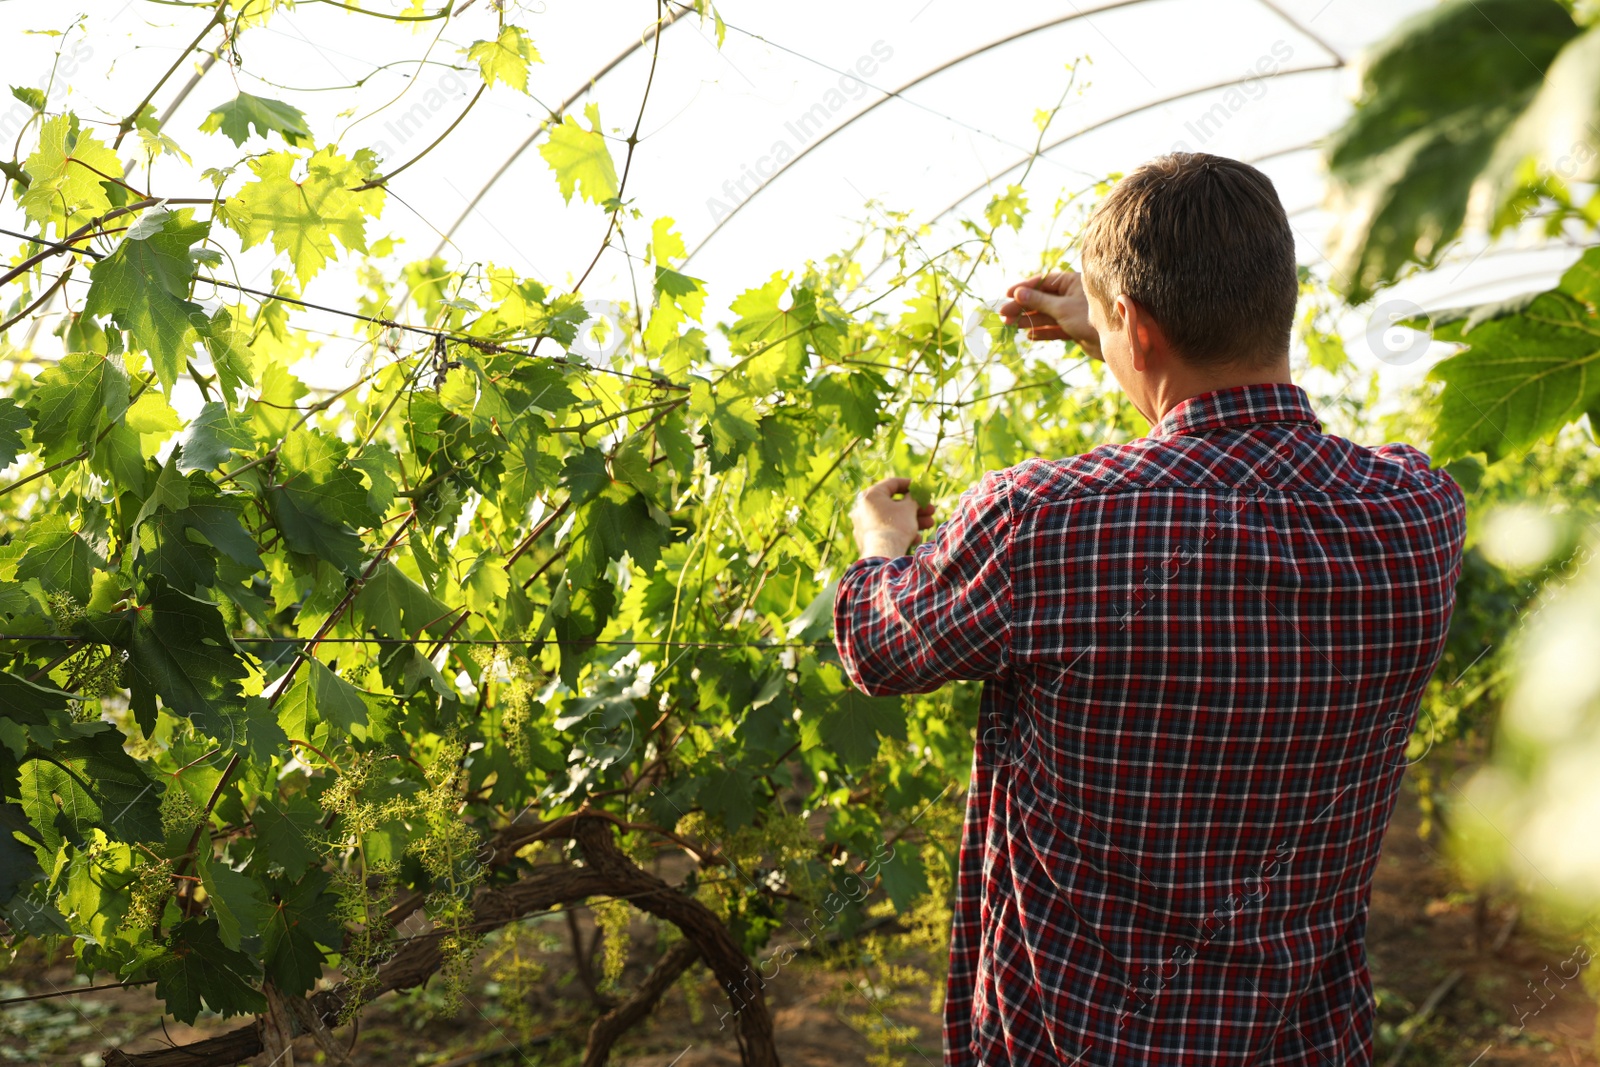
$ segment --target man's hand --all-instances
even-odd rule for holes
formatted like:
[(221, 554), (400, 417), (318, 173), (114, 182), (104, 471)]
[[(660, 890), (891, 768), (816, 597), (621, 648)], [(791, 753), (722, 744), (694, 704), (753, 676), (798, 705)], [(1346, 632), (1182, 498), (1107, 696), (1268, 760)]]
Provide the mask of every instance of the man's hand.
[(1024, 327), (1032, 340), (1064, 340), (1077, 342), (1089, 357), (1097, 360), (1102, 358), (1098, 334), (1089, 317), (1088, 297), (1079, 274), (1069, 270), (1028, 278), (1009, 287), (1006, 294), (1010, 298), (998, 311), (1007, 323)]
[(890, 477), (877, 482), (857, 496), (851, 515), (855, 538), (861, 558), (880, 556), (894, 557), (903, 556), (919, 537), (919, 531), (932, 528), (935, 524), (933, 506), (919, 507), (915, 499), (909, 495), (911, 479), (902, 477)]

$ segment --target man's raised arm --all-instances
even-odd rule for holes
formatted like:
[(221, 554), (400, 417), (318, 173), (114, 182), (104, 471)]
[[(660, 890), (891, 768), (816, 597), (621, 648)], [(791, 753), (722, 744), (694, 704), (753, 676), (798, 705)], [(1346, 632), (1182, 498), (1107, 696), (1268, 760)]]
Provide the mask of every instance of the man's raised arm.
[(1008, 667), (1011, 618), (1010, 554), (1013, 526), (1010, 472), (993, 472), (961, 496), (952, 516), (913, 555), (904, 555), (919, 531), (933, 525), (932, 508), (919, 508), (907, 492), (910, 482), (903, 478), (880, 481), (859, 496), (851, 516), (862, 557), (848, 568), (839, 583), (834, 610), (836, 641), (847, 675), (869, 695), (928, 692), (951, 680), (995, 677)]

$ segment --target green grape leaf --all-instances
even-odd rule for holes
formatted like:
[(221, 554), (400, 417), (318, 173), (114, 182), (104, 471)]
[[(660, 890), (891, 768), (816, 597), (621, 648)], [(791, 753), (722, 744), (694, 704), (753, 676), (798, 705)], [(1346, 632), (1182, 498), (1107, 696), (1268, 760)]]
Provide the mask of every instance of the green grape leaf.
[(794, 741), (791, 727), (794, 707), (782, 675), (777, 675), (756, 695), (738, 728), (737, 735), (746, 748), (776, 756), (786, 751)]
[(680, 774), (665, 783), (656, 785), (643, 800), (643, 807), (657, 824), (665, 826), (675, 825), (690, 811), (702, 787), (702, 779), (688, 774)]
[(1444, 464), (1442, 468), (1458, 485), (1466, 496), (1470, 496), (1478, 491), (1486, 471), (1485, 463), (1472, 456), (1467, 456)]
[(569, 202), (575, 190), (592, 203), (602, 204), (618, 195), (619, 184), (612, 156), (602, 133), (598, 104), (589, 103), (584, 112), (591, 129), (585, 130), (570, 113), (551, 129), (548, 141), (539, 148), (540, 153), (555, 174), (564, 199)]
[(45, 849), (54, 854), (66, 835), (80, 842), (91, 828), (98, 828), (123, 841), (162, 841), (160, 802), (165, 786), (147, 775), (142, 766), (124, 751), (122, 734), (108, 723), (98, 723), (96, 731), (59, 742), (21, 766), (21, 800), (34, 827), (40, 831)]
[(297, 996), (310, 992), (320, 975), (325, 954), (318, 944), (337, 949), (342, 942), (342, 928), (336, 916), (338, 898), (327, 890), (329, 876), (321, 870), (313, 870), (295, 883), (276, 879), (272, 884), (272, 901), (270, 910), (261, 926), (261, 957), (267, 976), (288, 995)]
[(700, 789), (698, 801), (707, 813), (718, 819), (730, 831), (752, 823), (755, 812), (755, 803), (748, 773), (736, 769), (718, 767), (707, 772)]
[(590, 446), (569, 456), (561, 474), (561, 483), (569, 492), (571, 501), (575, 505), (589, 501), (606, 489), (612, 482), (605, 455), (597, 448)]
[[(0, 706), (6, 710), (6, 720), (31, 726), (43, 726), (49, 723), (54, 715), (65, 712), (73, 698), (71, 694), (61, 690), (35, 684), (8, 672), (0, 671)], [(36, 731), (30, 739), (46, 748), (50, 746), (49, 740)], [(22, 755), (27, 746), (23, 744), (19, 747), (13, 746), (15, 754)], [(7, 784), (0, 780), (0, 786)]]
[(11, 86), (10, 91), (12, 96), (36, 112), (41, 112), (46, 108), (47, 99), (43, 90), (35, 87)]
[(566, 368), (543, 360), (520, 362), (509, 377), (511, 387), (505, 390), (520, 408), (534, 408), (556, 415), (577, 403), (577, 398), (568, 385)]
[(290, 373), (280, 361), (270, 361), (261, 373), (258, 399), (246, 405), (244, 418), (257, 438), (271, 442), (282, 440), (299, 421), (296, 403), (310, 392), (302, 381)]
[(439, 634), (448, 626), (450, 613), (446, 607), (390, 561), (384, 560), (365, 582), (355, 601), (355, 608), (366, 625), (384, 638), (416, 638), (426, 631)]
[(148, 436), (162, 443), (175, 431), (181, 428), (181, 422), (176, 412), (161, 393), (151, 390), (146, 390), (133, 400), (124, 416), (124, 424), (143, 438)]
[(297, 181), (293, 176), (301, 158), (290, 152), (278, 151), (251, 160), (249, 165), (256, 178), (226, 202), (222, 216), (239, 235), (244, 250), (269, 240), (277, 251), (288, 255), (302, 287), (339, 253), (336, 242), (348, 251), (366, 251), (366, 219), (380, 215), (386, 197), (382, 187), (353, 191), (371, 177), (373, 158), (363, 150), (351, 161), (327, 145), (305, 160), (305, 176)]
[(692, 475), (695, 459), (695, 448), (681, 411), (674, 411), (657, 426), (655, 437), (662, 451), (668, 457), (671, 468), (680, 481)]
[(906, 737), (904, 711), (900, 699), (870, 697), (849, 688), (839, 697), (836, 706), (823, 716), (820, 726), (820, 738), (849, 767), (864, 767), (877, 755), (880, 734), (901, 740)]
[[(614, 585), (601, 577), (578, 585), (558, 584), (558, 596), (553, 597), (546, 624), (553, 628), (560, 654), (560, 677), (565, 684), (575, 687), (581, 668), (593, 658), (596, 650), (588, 642), (604, 627), (610, 618), (616, 603)], [(620, 753), (616, 746), (600, 745), (599, 750), (588, 753), (595, 767), (604, 768)], [(612, 755), (602, 755), (603, 750), (610, 748)], [(573, 574), (569, 558), (568, 579)]]
[(180, 514), (187, 527), (236, 563), (254, 570), (263, 567), (255, 541), (243, 525), (243, 498), (236, 495), (225, 495), (201, 475), (191, 474), (189, 478), (189, 504)]
[(80, 630), (97, 635), (126, 649), (130, 704), (142, 726), (154, 719), (157, 697), (174, 714), (187, 718), (204, 734), (228, 745), (238, 741), (239, 723), (246, 715), (240, 683), (250, 672), (228, 634), (226, 622), (215, 604), (175, 590), (160, 576), (147, 578), (147, 595), (136, 608), (109, 617), (80, 624)]
[(263, 138), (276, 131), (287, 144), (298, 147), (302, 142), (311, 143), (312, 136), (303, 112), (289, 104), (275, 99), (264, 98), (241, 92), (236, 98), (213, 109), (202, 122), (199, 129), (204, 132), (221, 132), (237, 146), (241, 146), (249, 138), (252, 125)]
[(736, 714), (744, 709), (752, 700), (755, 694), (755, 679), (750, 661), (742, 655), (729, 653), (709, 653), (700, 658), (698, 688), (701, 707), (708, 710), (714, 709)]
[(0, 582), (0, 614), (11, 616), (13, 621), (6, 625), (8, 629), (20, 626), (25, 628), (31, 624), (21, 621), (29, 618), (35, 628), (54, 629), (53, 623), (47, 620), (48, 607), (44, 591), (37, 581), (23, 582)]
[(504, 460), (505, 468), (501, 483), (501, 507), (508, 513), (522, 514), (534, 497), (557, 482), (562, 470), (559, 458), (539, 450), (536, 445), (520, 445), (515, 445), (507, 452)]
[(137, 527), (160, 509), (176, 511), (187, 507), (189, 502), (189, 486), (174, 461), (170, 460), (161, 470), (152, 489), (134, 520), (133, 527)]
[(687, 247), (680, 233), (674, 228), (675, 219), (665, 216), (655, 219), (652, 225), (651, 240), (647, 250), (647, 260), (659, 266), (669, 266), (681, 259), (687, 254)]
[(231, 747), (256, 763), (267, 763), (287, 750), (288, 739), (266, 699), (258, 696), (246, 697), (244, 715), (234, 719), (235, 731)]
[[(170, 462), (157, 481), (157, 488), (144, 505), (135, 523), (141, 557), (147, 570), (162, 575), (174, 587), (192, 595), (216, 583), (216, 548), (240, 565), (255, 570), (263, 566), (254, 540), (242, 525), (242, 497), (224, 495), (199, 472), (186, 478), (178, 477), (176, 464)], [(163, 483), (169, 483), (165, 494), (161, 488)]]
[(759, 417), (750, 398), (740, 393), (726, 381), (716, 386), (697, 378), (690, 385), (690, 412), (702, 419), (718, 452), (736, 457), (760, 440)]
[(896, 911), (902, 915), (909, 911), (915, 899), (928, 892), (930, 888), (921, 858), (914, 850), (907, 846), (892, 851), (891, 856), (879, 866), (883, 887)]
[(486, 86), (502, 83), (526, 94), (529, 68), (532, 63), (542, 62), (540, 55), (521, 28), (506, 24), (495, 41), (475, 41), (466, 51), (470, 59), (477, 63)]
[(256, 849), (251, 866), (252, 873), (264, 874), (269, 867), (280, 868), (286, 878), (295, 879), (322, 856), (318, 843), (323, 836), (321, 822), (323, 814), (316, 803), (299, 794), (282, 801), (275, 794), (261, 793), (251, 817), (255, 830)]
[(224, 404), (215, 401), (205, 403), (190, 424), (182, 440), (182, 449), (177, 460), (179, 469), (186, 473), (197, 470), (215, 471), (237, 451), (243, 451), (253, 446), (253, 440)]
[(1027, 199), (1023, 194), (1023, 186), (1008, 183), (1004, 193), (993, 196), (984, 208), (985, 218), (992, 228), (999, 228), (1003, 223), (1020, 232), (1023, 219), (1027, 211)]
[(26, 443), (23, 434), (29, 430), (30, 423), (26, 412), (18, 406), (14, 398), (0, 398), (0, 470), (10, 466), (17, 456), (25, 451)]
[(239, 949), (244, 939), (257, 937), (262, 925), (273, 911), (273, 906), (268, 902), (265, 888), (258, 880), (235, 870), (219, 859), (208, 859), (204, 849), (197, 858), (197, 867), (209, 900), (212, 915), (217, 921), (221, 940), (229, 949)]
[(618, 447), (612, 457), (610, 465), (617, 480), (628, 484), (648, 494), (656, 491), (657, 483), (648, 451), (648, 438), (638, 435), (629, 438)]
[(42, 893), (37, 889), (31, 892), (20, 893), (7, 905), (0, 905), (0, 912), (12, 928), (33, 937), (41, 938), (54, 935), (69, 937), (74, 933), (73, 926), (52, 900), (41, 899)]
[(235, 403), (241, 389), (254, 385), (252, 366), (254, 358), (244, 333), (234, 328), (231, 312), (220, 307), (205, 323), (195, 322), (195, 328), (211, 359), (217, 382), (221, 391), (229, 404)]
[(342, 441), (319, 432), (298, 429), (290, 432), (281, 443), (279, 470), (284, 487), (294, 491), (304, 491), (307, 484), (315, 486), (319, 501), (335, 518), (357, 527), (371, 525), (380, 517), (367, 505), (367, 490), (358, 473), (349, 463), (349, 448)]
[(45, 592), (69, 594), (80, 606), (87, 604), (91, 595), (93, 573), (99, 561), (88, 542), (67, 527), (65, 521), (55, 515), (34, 523), (23, 532), (22, 540), (30, 547), (17, 565), (16, 575), (19, 580), (38, 579)]
[(735, 353), (744, 357), (740, 365), (750, 392), (759, 395), (797, 384), (804, 371), (807, 353), (806, 332), (812, 321), (814, 305), (791, 294), (791, 304), (786, 310), (779, 305), (789, 291), (789, 275), (776, 271), (765, 285), (746, 290), (733, 301), (730, 308), (739, 317), (728, 334)]
[(44, 120), (40, 128), (38, 146), (22, 165), (29, 180), (19, 202), (28, 217), (41, 224), (55, 223), (61, 234), (109, 211), (112, 205), (104, 184), (107, 178), (118, 179), (123, 175), (121, 163), (113, 150), (104, 145), (92, 131), (80, 130), (77, 115), (61, 115)]
[(57, 883), (63, 887), (55, 904), (70, 916), (75, 930), (103, 945), (131, 931), (123, 931), (128, 909), (133, 904), (130, 888), (140, 873), (152, 873), (149, 866), (135, 863), (133, 847), (123, 842), (109, 841), (89, 855), (89, 849), (75, 850)]
[(361, 692), (312, 656), (306, 660), (290, 691), (285, 695), (286, 712), (305, 715), (308, 722), (322, 721), (348, 735), (351, 726), (368, 724), (367, 707)]
[[(1536, 94), (1499, 139), (1493, 155), (1471, 192), (1471, 200), (1496, 212), (1490, 227), (1497, 231), (1522, 220), (1523, 212), (1510, 209), (1541, 204), (1548, 190), (1543, 181), (1553, 177), (1559, 187), (1573, 181), (1593, 181), (1600, 173), (1595, 161), (1600, 154), (1600, 33), (1590, 19), (1588, 30), (1565, 45), (1545, 72)], [(1592, 224), (1594, 206), (1592, 199), (1587, 213)]]
[(186, 358), (193, 351), (192, 330), (208, 322), (203, 308), (187, 298), (194, 274), (190, 248), (209, 234), (209, 223), (193, 221), (191, 208), (172, 213), (158, 208), (148, 210), (111, 255), (97, 262), (91, 270), (91, 285), (85, 298), (84, 313), (92, 315), (111, 314), (119, 326), (128, 331), (131, 348), (148, 351), (158, 377), (169, 394)]
[(347, 446), (316, 433), (296, 429), (285, 438), (280, 456), (281, 483), (270, 488), (267, 495), (271, 515), (291, 551), (325, 560), (349, 575), (358, 574), (365, 560), (361, 540), (352, 528), (369, 525), (378, 519), (368, 504), (368, 492), (355, 468), (347, 464)]
[(177, 512), (163, 510), (153, 517), (142, 521), (135, 533), (135, 545), (145, 573), (158, 575), (173, 588), (192, 595), (216, 583), (216, 556), (209, 546), (188, 536), (188, 526)]
[(670, 303), (679, 309), (687, 316), (698, 321), (702, 315), (706, 293), (703, 281), (657, 264), (655, 271), (654, 289), (658, 299)]
[[(646, 574), (653, 569), (668, 538), (668, 530), (655, 520), (643, 495), (625, 487), (618, 487), (620, 493), (608, 492), (578, 509), (578, 516), (571, 531), (566, 573), (568, 580), (577, 587), (586, 588), (599, 577), (609, 562), (627, 553)], [(615, 498), (623, 493), (627, 494), (621, 501)]]
[(0, 906), (10, 903), (22, 888), (42, 878), (43, 872), (32, 846), (20, 837), (43, 845), (43, 836), (29, 821), (26, 812), (19, 804), (8, 802), (0, 803)]
[(1333, 134), (1329, 142), (1330, 203), (1338, 223), (1331, 260), (1348, 298), (1356, 304), (1396, 278), (1407, 262), (1431, 264), (1461, 230), (1473, 184), (1488, 163), (1501, 135), (1534, 98), (1553, 59), (1579, 31), (1566, 7), (1555, 0), (1450, 0), (1414, 15), (1374, 49), (1363, 68), (1361, 98), (1347, 123)]
[(826, 637), (832, 629), (834, 607), (838, 583), (837, 578), (825, 586), (794, 621), (789, 624), (786, 635), (791, 642), (813, 642)]
[(286, 736), (302, 740), (314, 738), (319, 725), (315, 704), (315, 694), (313, 686), (303, 678), (299, 678), (282, 697), (273, 704), (276, 720)]
[(1482, 451), (1492, 462), (1523, 449), (1580, 417), (1600, 402), (1600, 340), (1594, 306), (1600, 295), (1600, 249), (1591, 249), (1563, 275), (1558, 287), (1525, 301), (1437, 313), (1431, 318), (1435, 339), (1467, 345), (1467, 350), (1439, 362), (1429, 376), (1443, 382), (1432, 449), (1435, 461), (1441, 462)]
[(472, 610), (486, 617), (492, 617), (505, 603), (510, 590), (510, 579), (498, 554), (486, 553), (475, 560), (469, 569), (463, 583), (467, 606)]
[(266, 1012), (266, 998), (253, 986), (260, 973), (248, 956), (227, 946), (223, 940), (218, 922), (210, 917), (185, 919), (177, 925), (163, 943), (164, 950), (147, 962), (147, 972), (156, 978), (155, 991), (173, 1017), (186, 1024), (193, 1024), (202, 1005), (224, 1016)]
[(318, 485), (307, 482), (297, 489), (280, 486), (270, 488), (266, 494), (268, 507), (274, 524), (283, 535), (284, 543), (294, 552), (326, 561), (347, 574), (358, 574), (365, 560), (361, 538), (334, 514), (338, 509), (335, 502), (325, 500)]
[(122, 421), (118, 421), (102, 432), (103, 436), (93, 445), (94, 451), (88, 462), (94, 473), (126, 490), (136, 498), (141, 498), (148, 492), (153, 475), (147, 464), (140, 434)]
[(880, 746), (879, 734), (898, 740), (907, 738), (904, 702), (898, 697), (870, 697), (844, 682), (837, 667), (828, 664), (809, 672), (802, 672), (803, 716), (802, 723), (808, 739), (807, 749), (819, 743), (835, 754), (846, 768), (861, 768), (871, 763)]
[(89, 352), (69, 353), (40, 373), (35, 380), (35, 389), (26, 404), (32, 418), (34, 440), (46, 462), (57, 462), (83, 451), (93, 454), (95, 439), (100, 427), (121, 418), (129, 407), (129, 382), (121, 366), (105, 356)]
[(368, 477), (367, 500), (367, 509), (374, 517), (383, 515), (393, 503), (401, 476), (401, 470), (398, 458), (390, 448), (370, 444), (350, 460), (351, 465)]
[(814, 424), (808, 424), (782, 413), (776, 413), (759, 420), (760, 438), (756, 452), (759, 460), (752, 486), (759, 488), (780, 488), (790, 475), (803, 472), (812, 452), (811, 445), (814, 440)]

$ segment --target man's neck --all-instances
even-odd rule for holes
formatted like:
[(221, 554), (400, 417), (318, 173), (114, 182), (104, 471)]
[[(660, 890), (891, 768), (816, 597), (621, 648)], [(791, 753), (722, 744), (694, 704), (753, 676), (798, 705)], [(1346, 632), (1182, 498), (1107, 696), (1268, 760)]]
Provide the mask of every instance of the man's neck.
[(1151, 391), (1146, 401), (1152, 410), (1142, 412), (1154, 427), (1173, 409), (1185, 400), (1214, 391), (1252, 384), (1293, 384), (1289, 364), (1286, 358), (1269, 366), (1225, 366), (1191, 371), (1184, 367), (1163, 380), (1151, 383)]

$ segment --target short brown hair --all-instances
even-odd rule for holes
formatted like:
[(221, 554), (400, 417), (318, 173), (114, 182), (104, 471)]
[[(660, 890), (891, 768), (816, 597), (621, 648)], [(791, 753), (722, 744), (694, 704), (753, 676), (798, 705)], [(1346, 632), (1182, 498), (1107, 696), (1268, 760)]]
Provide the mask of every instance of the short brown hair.
[(1201, 153), (1172, 153), (1153, 160), (1122, 179), (1093, 214), (1084, 233), (1082, 257), (1086, 290), (1108, 310), (1119, 293), (1132, 298), (1153, 317), (1182, 357), (1197, 365), (1267, 364), (1287, 353), (1299, 291), (1292, 228), (1271, 180), (1258, 169), (1237, 160)]

